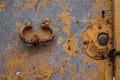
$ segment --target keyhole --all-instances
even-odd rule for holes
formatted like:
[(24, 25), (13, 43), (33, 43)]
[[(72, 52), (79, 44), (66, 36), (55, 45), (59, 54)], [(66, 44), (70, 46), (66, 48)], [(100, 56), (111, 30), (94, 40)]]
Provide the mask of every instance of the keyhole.
[(103, 9), (102, 14), (102, 18), (105, 18), (105, 11)]

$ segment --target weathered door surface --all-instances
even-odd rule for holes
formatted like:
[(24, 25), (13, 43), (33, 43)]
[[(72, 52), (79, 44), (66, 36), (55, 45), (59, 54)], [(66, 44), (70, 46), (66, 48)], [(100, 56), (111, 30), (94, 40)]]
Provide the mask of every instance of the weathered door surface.
[[(120, 50), (120, 23), (119, 25), (120, 21), (120, 1), (116, 0), (114, 0), (114, 36), (115, 34), (114, 41), (114, 47), (117, 49), (115, 50)], [(120, 55), (116, 55), (114, 65), (114, 72), (115, 78), (116, 80), (120, 80)]]
[[(109, 49), (112, 48), (113, 43), (112, 28), (112, 0), (0, 0), (0, 80), (112, 80), (113, 75), (113, 71), (112, 64), (108, 55)], [(51, 36), (47, 31), (40, 29), (40, 25), (45, 19), (50, 20), (50, 27), (54, 30), (55, 36), (53, 40), (47, 43), (43, 43), (36, 46), (35, 45), (23, 43), (19, 36), (19, 32), (21, 28), (26, 22), (30, 22), (34, 29), (28, 30), (24, 33), (25, 38), (28, 39), (32, 38), (36, 34), (42, 38), (47, 38)]]

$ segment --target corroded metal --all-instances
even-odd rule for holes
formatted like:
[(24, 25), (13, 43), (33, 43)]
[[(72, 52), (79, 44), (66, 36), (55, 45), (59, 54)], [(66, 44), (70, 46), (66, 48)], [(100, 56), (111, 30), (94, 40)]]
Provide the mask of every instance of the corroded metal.
[(91, 57), (95, 59), (103, 59), (108, 58), (108, 54), (109, 50), (112, 46), (111, 42), (112, 40), (112, 34), (111, 33), (112, 31), (110, 27), (106, 25), (102, 24), (93, 24), (95, 25), (90, 25), (83, 34), (83, 46), (87, 54)]
[(111, 60), (114, 61), (114, 60), (117, 55), (120, 55), (120, 51), (116, 50), (115, 48), (111, 48), (109, 51), (109, 54), (108, 54)]
[(109, 37), (108, 34), (104, 33), (102, 33), (98, 35), (98, 40), (99, 44), (103, 46), (107, 45), (108, 41), (109, 41)]
[[(92, 39), (88, 39), (88, 34), (86, 37), (83, 33), (87, 31), (91, 25), (92, 24), (96, 30), (91, 30), (89, 34), (91, 36), (92, 36), (92, 33), (101, 31), (100, 32), (101, 34), (103, 27), (108, 32), (106, 33), (112, 34), (112, 30), (110, 31), (109, 33), (109, 29), (112, 28), (112, 1), (110, 0), (0, 0), (1, 4), (0, 9), (0, 80), (56, 80), (107, 80), (111, 80), (112, 74), (111, 76), (112, 70), (112, 65), (109, 59), (105, 57), (107, 59), (97, 60), (89, 56), (85, 48), (84, 47), (90, 44), (87, 40), (91, 40)], [(19, 37), (19, 31), (21, 28), (21, 26), (27, 22), (31, 22), (33, 27), (32, 29), (26, 30), (25, 29), (24, 35), (21, 35), (27, 40), (31, 40), (34, 36), (36, 34), (35, 39), (37, 38), (38, 41), (38, 36), (43, 39), (48, 39), (52, 36), (50, 32), (48, 30), (44, 31), (43, 29), (39, 27), (40, 25), (45, 19), (49, 19), (51, 24), (50, 24), (55, 33), (55, 37), (54, 38), (51, 42), (43, 44), (41, 44), (38, 46), (34, 46), (27, 44), (23, 44), (23, 43)], [(92, 37), (93, 38), (97, 40), (95, 41), (94, 45), (98, 44), (99, 45), (97, 38), (98, 34), (99, 33), (96, 33), (96, 37)], [(110, 39), (108, 43), (112, 43), (112, 39)], [(36, 44), (39, 42), (35, 40)], [(102, 24), (100, 25), (97, 24)]]
[(28, 30), (32, 28), (33, 27), (32, 23), (25, 23), (21, 28), (19, 34), (20, 37), (23, 42), (29, 44), (37, 45), (41, 43), (46, 43), (52, 41), (55, 35), (53, 30), (52, 29), (51, 27), (50, 29), (50, 21), (48, 20), (46, 20), (40, 24), (41, 29), (45, 31), (49, 31), (51, 35), (51, 37), (47, 39), (44, 39), (43, 37), (43, 39), (39, 37), (39, 35), (38, 34), (34, 34), (33, 38), (29, 39), (31, 40), (27, 40), (24, 38), (24, 34), (25, 30)]

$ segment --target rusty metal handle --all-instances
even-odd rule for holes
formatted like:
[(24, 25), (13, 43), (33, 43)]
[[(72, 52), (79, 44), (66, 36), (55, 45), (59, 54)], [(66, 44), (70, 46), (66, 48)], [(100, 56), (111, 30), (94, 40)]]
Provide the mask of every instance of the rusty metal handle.
[(42, 39), (36, 34), (34, 35), (32, 39), (28, 40), (24, 37), (24, 33), (27, 29), (28, 30), (32, 29), (33, 26), (32, 23), (30, 23), (28, 22), (24, 24), (21, 28), (19, 32), (19, 36), (21, 40), (25, 43), (29, 44), (38, 45), (41, 43), (45, 43), (49, 42), (53, 40), (55, 36), (54, 32), (52, 28), (50, 28), (50, 21), (48, 20), (46, 20), (40, 24), (41, 29), (46, 30), (50, 32), (52, 34), (50, 38), (46, 39)]

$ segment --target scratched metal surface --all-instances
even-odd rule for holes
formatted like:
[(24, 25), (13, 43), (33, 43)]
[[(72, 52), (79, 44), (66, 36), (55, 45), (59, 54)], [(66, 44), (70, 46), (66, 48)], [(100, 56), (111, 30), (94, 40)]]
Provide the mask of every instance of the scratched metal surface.
[[(78, 19), (78, 18), (82, 20), (86, 19), (87, 15), (90, 14), (90, 20), (93, 21), (94, 21), (94, 15), (98, 13), (100, 11), (105, 9), (105, 7), (103, 6), (99, 6), (96, 12), (92, 13), (93, 7), (90, 6), (90, 3), (94, 3), (97, 1), (95, 0), (62, 0), (63, 3), (71, 4), (72, 5), (70, 9), (70, 11), (66, 11), (72, 16), (72, 23), (71, 25), (72, 29), (71, 34), (78, 34), (79, 37), (76, 37), (78, 50), (76, 57), (72, 57), (67, 54), (66, 53), (63, 49), (63, 45), (65, 44), (68, 34), (66, 34), (63, 32), (63, 28), (61, 22), (57, 17), (59, 16), (60, 12), (60, 11), (64, 9), (64, 6), (65, 5), (54, 2), (54, 1), (48, 4), (47, 6), (39, 8), (38, 16), (35, 15), (35, 9), (34, 7), (29, 9), (22, 10), (21, 7), (15, 7), (15, 6), (19, 0), (7, 0), (7, 6), (6, 4), (5, 8), (0, 11), (0, 75), (6, 75), (7, 76), (12, 74), (10, 69), (14, 69), (12, 68), (7, 68), (3, 65), (6, 63), (7, 65), (7, 62), (5, 62), (6, 57), (8, 57), (12, 56), (16, 53), (21, 52), (28, 51), (29, 54), (28, 54), (26, 58), (30, 58), (29, 59), (31, 62), (34, 58), (32, 57), (37, 54), (38, 54), (39, 58), (44, 62), (44, 64), (47, 64), (47, 59), (52, 65), (52, 67), (54, 70), (51, 75), (49, 79), (52, 80), (72, 80), (78, 76), (82, 74), (79, 71), (81, 67), (85, 73), (84, 74), (90, 71), (88, 67), (88, 65), (92, 63), (92, 61), (88, 61), (87, 63), (83, 63), (80, 59), (86, 54), (83, 48), (82, 47), (82, 41), (81, 32), (85, 30), (89, 25), (91, 23), (84, 23), (82, 22), (78, 24), (76, 23), (76, 19)], [(42, 22), (46, 17), (50, 19), (52, 28), (55, 30), (59, 30), (55, 33), (55, 39), (51, 42), (50, 43), (41, 45), (36, 47), (36, 46), (29, 45), (25, 44), (19, 39), (18, 32), (22, 24), (22, 20), (28, 21), (33, 23), (35, 26), (39, 26), (40, 22)], [(19, 76), (18, 79), (19, 80), (28, 80), (24, 78), (26, 76), (30, 76), (31, 80), (33, 79), (31, 75), (35, 75), (35, 73), (33, 73), (31, 67), (33, 66), (32, 65), (30, 62), (28, 66), (22, 66), (31, 69), (28, 73), (29, 74), (22, 75), (20, 75)], [(15, 69), (14, 67), (15, 71), (13, 74), (13, 76), (5, 77), (4, 76), (2, 77), (0, 76), (0, 80), (11, 80), (11, 78), (13, 78), (13, 80), (17, 79), (12, 77), (18, 76), (18, 75), (15, 75), (20, 73), (17, 73), (18, 70), (21, 74), (22, 72), (22, 70), (19, 71), (19, 68)], [(98, 65), (96, 64), (91, 64), (93, 73), (94, 71), (93, 77), (96, 77), (97, 73), (97, 69)], [(66, 74), (60, 74), (58, 70), (62, 65), (64, 65), (65, 73)], [(60, 37), (64, 38), (64, 41), (61, 45), (57, 44), (57, 39)], [(70, 73), (70, 65), (76, 65), (76, 66), (75, 70), (72, 70), (72, 76)], [(48, 80), (41, 77), (40, 77), (36, 75), (34, 79), (35, 80)], [(26, 0), (20, 0), (21, 4), (22, 5), (26, 3), (28, 1)], [(82, 75), (79, 80), (85, 80), (86, 78), (86, 76)], [(42, 64), (40, 64), (38, 60), (37, 62), (33, 62), (39, 65), (44, 65)], [(19, 22), (20, 26), (16, 26), (16, 22)], [(44, 49), (45, 54), (42, 54), (42, 50)], [(64, 62), (61, 60), (66, 59), (68, 60)], [(55, 24), (54, 22), (54, 18), (55, 20), (57, 18), (57, 19)], [(15, 62), (13, 57), (12, 57), (13, 62)], [(5, 1), (5, 0), (1, 0), (0, 1), (0, 2)], [(14, 16), (14, 14), (19, 14), (16, 16)], [(61, 26), (59, 27), (58, 28), (58, 23)], [(82, 51), (82, 54), (80, 54), (80, 51)], [(89, 80), (91, 80), (91, 77), (89, 77)], [(12, 62), (11, 64), (8, 65), (12, 65)], [(25, 78), (27, 78), (30, 80), (28, 77)], [(104, 0), (105, 2), (107, 1), (105, 0)], [(17, 42), (14, 41), (18, 40), (17, 41)], [(51, 52), (51, 53), (49, 52), (50, 50)], [(18, 46), (15, 45), (17, 44)], [(9, 72), (4, 72), (7, 71)], [(51, 46), (52, 44), (52, 48)], [(10, 46), (10, 50), (9, 48)]]

